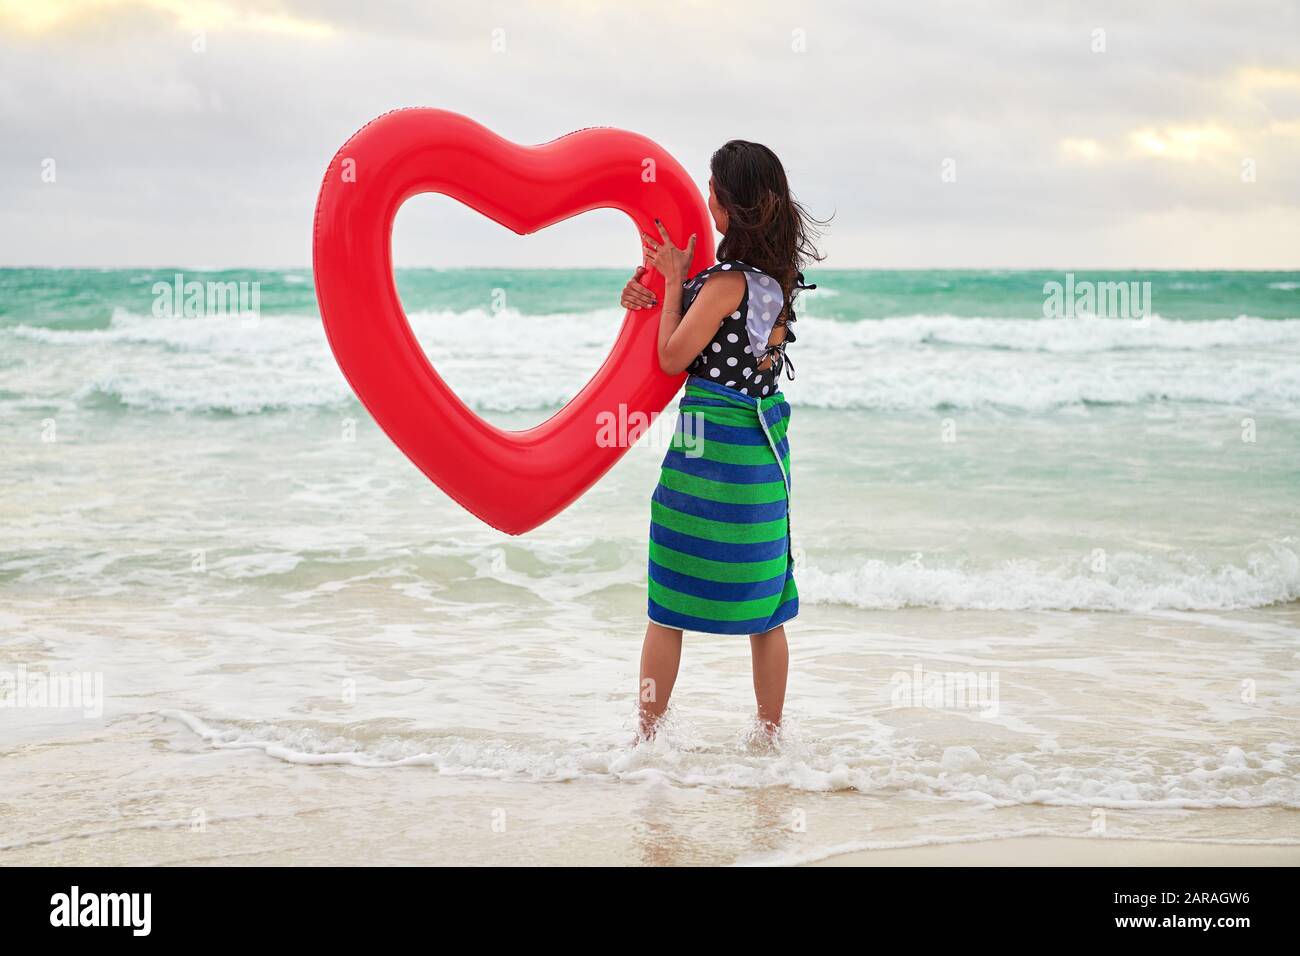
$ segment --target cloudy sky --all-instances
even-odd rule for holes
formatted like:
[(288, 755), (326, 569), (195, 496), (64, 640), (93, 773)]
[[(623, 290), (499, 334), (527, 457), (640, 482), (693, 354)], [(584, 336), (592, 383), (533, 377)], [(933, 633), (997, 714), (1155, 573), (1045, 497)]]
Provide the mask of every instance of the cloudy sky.
[[(245, 0), (0, 0), (0, 265), (296, 266), (309, 264), (312, 211), (322, 171), (338, 146), (369, 118), (398, 106), (422, 105), (456, 109), (518, 142), (543, 142), (575, 128), (604, 124), (637, 130), (662, 143), (706, 184), (710, 151), (728, 138), (758, 139), (782, 155), (796, 191), (816, 215), (835, 217), (823, 244), (833, 267), (1107, 267), (1282, 268), (1300, 266), (1300, 5), (1292, 0), (1093, 2), (658, 2), (639, 4), (544, 0), (535, 3)], [(413, 199), (398, 217), (395, 254), (400, 265), (626, 265), (638, 259), (636, 233), (619, 213), (593, 213), (530, 238), (515, 237), (441, 197)]]

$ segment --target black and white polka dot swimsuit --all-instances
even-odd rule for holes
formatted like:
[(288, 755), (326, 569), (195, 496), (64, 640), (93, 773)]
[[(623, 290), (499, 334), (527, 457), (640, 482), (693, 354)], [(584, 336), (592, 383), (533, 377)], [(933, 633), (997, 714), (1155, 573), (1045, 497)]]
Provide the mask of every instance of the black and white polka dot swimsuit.
[[(745, 272), (746, 288), (738, 309), (724, 318), (712, 340), (687, 368), (689, 373), (729, 387), (757, 399), (779, 391), (779, 375), (784, 367), (791, 379), (793, 368), (785, 357), (785, 345), (795, 339), (787, 324), (785, 341), (768, 346), (772, 331), (785, 305), (785, 297), (778, 281), (760, 270), (739, 261), (728, 260), (701, 271), (683, 285), (683, 314), (688, 310), (709, 276), (726, 271)], [(771, 367), (760, 371), (759, 364), (771, 357)]]

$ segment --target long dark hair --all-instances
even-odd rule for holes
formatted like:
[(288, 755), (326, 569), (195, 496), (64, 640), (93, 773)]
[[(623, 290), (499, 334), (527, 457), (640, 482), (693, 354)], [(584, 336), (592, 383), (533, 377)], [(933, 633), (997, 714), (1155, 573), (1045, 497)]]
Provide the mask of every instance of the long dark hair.
[(760, 269), (778, 281), (785, 295), (785, 305), (779, 325), (794, 321), (793, 297), (804, 286), (802, 272), (808, 263), (825, 259), (813, 242), (826, 222), (814, 219), (792, 195), (782, 162), (767, 146), (743, 140), (733, 140), (726, 143), (713, 154), (710, 165), (715, 195), (728, 215), (728, 229), (717, 250), (718, 261), (737, 260)]

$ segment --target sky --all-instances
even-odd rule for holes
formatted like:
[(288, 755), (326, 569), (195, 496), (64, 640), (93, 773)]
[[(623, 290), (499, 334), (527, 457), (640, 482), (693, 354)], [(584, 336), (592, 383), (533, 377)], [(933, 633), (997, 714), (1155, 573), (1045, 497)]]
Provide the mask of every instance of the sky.
[[(0, 0), (0, 266), (292, 267), (309, 265), (312, 216), (322, 173), (338, 146), (372, 117), (401, 106), (434, 106), (462, 112), (515, 142), (538, 144), (578, 128), (607, 125), (643, 132), (677, 157), (706, 189), (711, 151), (731, 137), (763, 141), (782, 158), (797, 196), (820, 218), (832, 217), (821, 243), (830, 268), (1292, 268), (1300, 266), (1300, 15), (1298, 0), (1092, 2), (677, 2), (398, 2), (337, 0)], [(516, 237), (443, 196), (409, 200), (396, 219), (393, 254), (397, 266), (623, 266), (637, 263), (640, 243), (628, 218), (612, 211), (592, 212), (529, 237)]]

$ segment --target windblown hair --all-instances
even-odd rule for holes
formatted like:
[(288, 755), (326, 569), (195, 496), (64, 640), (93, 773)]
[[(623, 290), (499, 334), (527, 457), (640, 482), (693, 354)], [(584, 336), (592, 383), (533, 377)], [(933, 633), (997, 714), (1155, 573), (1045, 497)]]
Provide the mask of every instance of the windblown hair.
[(825, 259), (814, 243), (824, 222), (814, 219), (792, 195), (782, 163), (767, 146), (743, 140), (731, 140), (713, 154), (710, 163), (715, 195), (729, 216), (727, 231), (717, 249), (718, 260), (738, 260), (762, 270), (780, 283), (786, 302), (779, 325), (794, 321), (793, 297), (803, 285), (801, 271), (809, 263)]

